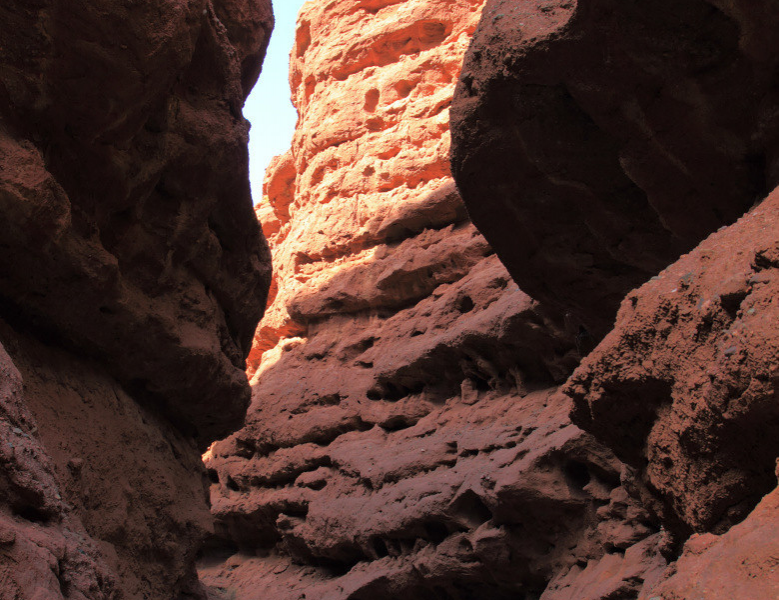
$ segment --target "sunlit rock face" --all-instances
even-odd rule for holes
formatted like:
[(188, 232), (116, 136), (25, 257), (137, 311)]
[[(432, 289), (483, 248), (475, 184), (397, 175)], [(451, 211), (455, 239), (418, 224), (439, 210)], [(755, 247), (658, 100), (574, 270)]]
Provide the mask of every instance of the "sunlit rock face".
[(212, 529), (199, 450), (239, 426), (250, 397), (244, 365), (269, 286), (270, 254), (253, 216), (248, 184), (247, 123), (240, 114), (243, 102), (258, 75), (273, 22), (268, 0), (161, 0), (139, 3), (110, 0), (83, 2), (7, 0), (0, 7), (0, 343), (0, 597), (28, 599), (203, 598), (193, 564), (201, 540)]
[[(246, 427), (213, 447), (207, 456), (217, 533), (201, 566), (201, 575), (216, 595), (239, 598), (471, 598), (537, 597), (556, 579), (590, 560), (612, 557), (600, 572), (604, 593), (640, 589), (645, 577), (664, 564), (657, 524), (628, 492), (633, 476), (615, 456), (569, 421), (570, 402), (556, 390), (590, 347), (574, 322), (550, 313), (520, 290), (468, 218), (449, 172), (449, 107), (463, 56), (483, 5), (473, 1), (307, 2), (299, 17), (291, 64), (292, 94), (300, 116), (291, 150), (272, 163), (257, 213), (274, 253), (274, 275), (270, 305), (255, 338), (249, 365), (254, 391)], [(628, 557), (621, 553), (640, 542)]]

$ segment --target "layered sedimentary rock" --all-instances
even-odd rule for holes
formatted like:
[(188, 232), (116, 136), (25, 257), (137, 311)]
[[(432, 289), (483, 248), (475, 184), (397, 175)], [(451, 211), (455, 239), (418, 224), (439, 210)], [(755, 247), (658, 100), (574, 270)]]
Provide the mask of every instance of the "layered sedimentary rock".
[(270, 255), (252, 214), (247, 175), (247, 126), (240, 109), (259, 71), (272, 24), (270, 2), (190, 0), (184, 1), (74, 3), (51, 0), (3, 2), (0, 14), (0, 306), (0, 597), (16, 599), (203, 598), (194, 570), (195, 553), (211, 526), (199, 449), (240, 425), (250, 395), (243, 368), (269, 284)]
[(734, 221), (779, 182), (777, 67), (777, 11), (771, 2), (692, 0), (628, 4), (611, 0), (523, 2), (489, 0), (466, 59), (453, 107), (453, 171), (473, 220), (490, 241), (522, 289), (551, 308), (574, 314), (597, 339), (609, 331), (619, 303), (628, 291), (647, 280), (718, 227)]
[(590, 561), (608, 566), (609, 575), (598, 588), (609, 594), (634, 592), (664, 568), (666, 541), (654, 516), (638, 505), (631, 473), (616, 457), (569, 421), (570, 401), (556, 391), (591, 343), (573, 320), (553, 316), (516, 286), (487, 243), (468, 220), (449, 173), (448, 108), (464, 52), (482, 5), (477, 0), (358, 2), (307, 3), (299, 16), (291, 79), (299, 120), (291, 151), (273, 161), (266, 182), (266, 197), (257, 211), (272, 248), (275, 268), (270, 307), (259, 329), (249, 363), (254, 392), (245, 428), (212, 447), (207, 457), (217, 531), (201, 565), (201, 575), (216, 597), (235, 598), (498, 598), (539, 597), (554, 579), (559, 590), (571, 588), (560, 578)]

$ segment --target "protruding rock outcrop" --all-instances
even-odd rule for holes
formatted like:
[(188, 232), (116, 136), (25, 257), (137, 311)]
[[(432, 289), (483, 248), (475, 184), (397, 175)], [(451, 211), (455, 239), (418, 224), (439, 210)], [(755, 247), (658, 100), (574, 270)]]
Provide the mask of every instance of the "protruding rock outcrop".
[[(779, 584), (772, 520), (776, 520), (775, 464), (779, 452), (777, 276), (779, 253), (779, 191), (768, 193), (778, 182), (779, 97), (776, 93), (777, 43), (772, 33), (779, 17), (768, 3), (697, 1), (629, 4), (600, 0), (535, 4), (489, 0), (466, 60), (453, 107), (453, 171), (471, 215), (522, 288), (554, 312), (567, 313), (598, 339), (606, 334), (621, 299), (614, 327), (562, 388), (574, 401), (573, 421), (617, 454), (633, 474), (629, 493), (662, 529), (661, 538), (640, 540), (620, 557), (610, 554), (571, 569), (550, 582), (542, 598), (727, 598), (733, 595), (772, 598)], [(616, 575), (628, 582), (634, 568), (643, 572), (640, 587), (615, 595), (602, 586)], [(671, 563), (666, 571), (656, 552)]]
[(0, 597), (36, 600), (73, 600), (204, 598), (193, 567), (199, 544), (212, 527), (199, 448), (240, 426), (250, 396), (243, 368), (269, 285), (270, 256), (251, 210), (247, 153), (248, 125), (241, 115), (242, 104), (259, 72), (272, 25), (270, 1), (160, 0), (140, 3), (7, 0), (0, 9), (0, 344)]
[(684, 552), (677, 562), (674, 570), (649, 596), (672, 600), (686, 600), (697, 597), (708, 598), (720, 598), (743, 597), (758, 600), (772, 600), (779, 596), (779, 575), (777, 569), (777, 554), (779, 550), (779, 488), (763, 499), (745, 521), (737, 525), (721, 536), (710, 534), (694, 535), (686, 544)]
[(774, 32), (779, 24), (779, 14), (771, 2), (688, 0), (630, 4), (609, 0), (555, 0), (540, 3), (489, 0), (466, 59), (453, 107), (453, 171), (473, 221), (490, 241), (520, 287), (548, 307), (573, 314), (598, 340), (608, 332), (621, 299), (721, 225), (732, 223), (779, 182), (779, 99), (775, 85), (779, 48)]
[(575, 420), (613, 448), (624, 460), (638, 468), (647, 487), (655, 492), (667, 529), (681, 532), (722, 532), (743, 519), (776, 484), (775, 466), (779, 451), (779, 306), (779, 189), (732, 226), (713, 234), (694, 250), (625, 298), (614, 330), (585, 361), (566, 387), (576, 402)]
[(239, 426), (249, 397), (242, 366), (260, 315), (270, 272), (269, 255), (252, 214), (247, 177), (247, 125), (240, 113), (247, 89), (241, 81), (242, 72), (257, 74), (270, 26), (267, 4), (265, 29), (228, 29), (219, 17), (241, 11), (240, 2), (216, 3), (191, 0), (185, 3), (164, 1), (129, 7), (120, 2), (63, 6), (56, 2), (5, 3), (0, 10), (3, 33), (0, 151), (2, 173), (0, 200), (4, 217), (0, 230), (0, 283), (6, 311), (102, 360), (126, 386), (154, 398), (155, 405), (206, 442)]

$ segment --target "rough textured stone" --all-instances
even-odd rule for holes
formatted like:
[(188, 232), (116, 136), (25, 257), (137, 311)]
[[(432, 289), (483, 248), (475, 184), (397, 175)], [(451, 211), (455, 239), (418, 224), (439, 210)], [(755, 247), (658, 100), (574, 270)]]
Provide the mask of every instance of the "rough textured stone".
[[(276, 418), (271, 407), (259, 413), (286, 435), (275, 450), (250, 450), (265, 441), (244, 430), (227, 446), (217, 445), (208, 463), (223, 484), (212, 496), (221, 536), (242, 552), (220, 560), (218, 552), (201, 565), (201, 577), (211, 586), (241, 599), (267, 595), (274, 598), (397, 598), (508, 598), (542, 593), (552, 577), (579, 564), (609, 556), (618, 561), (622, 552), (643, 538), (655, 554), (658, 542), (650, 515), (641, 509), (621, 484), (622, 466), (611, 454), (569, 422), (567, 400), (551, 389), (528, 394), (483, 392), (477, 398), (452, 398), (435, 408), (416, 408), (427, 413), (409, 427), (397, 419), (379, 427), (362, 421), (360, 416), (328, 415), (314, 406), (304, 413), (290, 401)], [(611, 589), (639, 590), (647, 564), (643, 562), (612, 577)], [(407, 421), (414, 405), (398, 410)], [(300, 424), (284, 425), (285, 414)]]
[(422, 1), (306, 3), (299, 17), (291, 78), (299, 119), (291, 150), (271, 163), (258, 216), (271, 243), (275, 269), (269, 309), (258, 331), (249, 363), (254, 393), (245, 428), (213, 446), (207, 455), (216, 531), (199, 569), (214, 598), (339, 599), (538, 597), (550, 583), (582, 565), (621, 561), (623, 551), (639, 558), (613, 574), (603, 589), (634, 592), (664, 561), (658, 521), (638, 505), (632, 472), (570, 422), (568, 402), (555, 390), (589, 348), (573, 320), (555, 318), (514, 284), (488, 244), (469, 222), (448, 170), (448, 108), (463, 53), (482, 4), (477, 1)]
[(695, 0), (627, 3), (616, 0), (545, 0), (538, 2), (488, 0), (467, 57), (452, 108), (453, 131), (452, 168), (471, 217), (496, 250), (521, 288), (544, 305), (575, 317), (598, 340), (609, 331), (621, 298), (720, 226), (731, 223), (779, 182), (779, 100), (775, 83), (779, 48), (775, 34), (779, 16), (771, 1)]
[(0, 513), (0, 591), (2, 597), (15, 600), (25, 598), (63, 598), (62, 590), (67, 585), (73, 599), (84, 600), (93, 598), (97, 600), (114, 597), (115, 582), (111, 579), (94, 542), (86, 537), (83, 526), (64, 501), (54, 474), (54, 467), (37, 434), (37, 422), (25, 403), (21, 374), (4, 348), (0, 347), (0, 481), (0, 499), (3, 509)]
[(720, 536), (709, 534), (695, 535), (685, 544), (684, 552), (669, 575), (651, 594), (641, 596), (638, 600), (651, 600), (650, 596), (671, 600), (687, 600), (693, 598), (721, 599), (742, 597), (758, 600), (772, 600), (779, 596), (779, 491), (773, 490), (744, 521)]
[[(298, 25), (290, 78), (299, 120), (291, 150), (271, 165), (266, 183), (266, 199), (260, 209), (274, 250), (274, 286), (271, 300), (249, 360), (250, 374), (259, 367), (264, 352), (278, 345), (280, 339), (305, 333), (307, 323), (323, 315), (383, 308), (395, 310), (427, 296), (438, 283), (458, 280), (476, 261), (492, 251), (466, 222), (466, 216), (449, 174), (449, 105), (462, 58), (482, 4), (481, 0), (459, 0), (453, 4), (437, 2), (342, 2), (305, 6)], [(440, 244), (463, 245), (457, 258), (442, 265), (449, 251)], [(331, 291), (321, 307), (313, 300), (325, 286)], [(371, 281), (360, 282), (358, 265), (365, 265)], [(346, 281), (343, 273), (354, 266), (353, 281)], [(363, 288), (350, 293), (345, 287), (355, 282)], [(382, 259), (386, 267), (382, 269), (369, 266)], [(457, 227), (458, 242), (447, 234)]]
[(242, 104), (259, 72), (273, 21), (268, 0), (184, 0), (73, 2), (58, 0), (10, 0), (0, 5), (0, 384), (0, 597), (15, 600), (204, 599), (193, 563), (202, 540), (213, 529), (200, 448), (240, 426), (249, 398), (245, 361), (269, 285), (270, 256), (251, 209), (247, 154), (248, 124), (241, 115)]
[[(773, 34), (779, 17), (768, 2), (686, 0), (682, 2), (628, 3), (606, 0), (531, 2), (488, 1), (469, 50), (452, 107), (454, 175), (470, 214), (523, 290), (596, 340), (606, 336), (562, 389), (574, 400), (573, 420), (631, 466), (630, 496), (662, 526), (657, 538), (640, 539), (619, 556), (607, 554), (559, 571), (544, 590), (543, 599), (632, 598), (645, 600), (774, 596), (778, 578), (772, 526), (776, 516), (774, 463), (779, 452), (777, 286), (779, 205), (777, 152), (779, 99), (776, 94), (777, 44)], [(634, 569), (642, 582), (630, 588)], [(614, 331), (608, 333), (621, 300)]]
[(779, 306), (779, 191), (774, 192), (735, 224), (711, 235), (701, 245), (625, 298), (614, 330), (579, 368), (566, 387), (576, 402), (575, 421), (607, 443), (623, 460), (640, 469), (643, 480), (663, 503), (666, 526), (680, 534), (690, 531), (720, 533), (744, 518), (775, 485), (774, 468), (779, 451)]
[(195, 556), (203, 539), (214, 528), (205, 499), (205, 473), (195, 445), (154, 413), (141, 407), (98, 364), (44, 345), (3, 325), (0, 332), (14, 363), (6, 354), (3, 372), (3, 428), (0, 438), (4, 482), (0, 488), (0, 529), (15, 532), (15, 543), (4, 546), (0, 542), (0, 598), (70, 599), (97, 600), (112, 598), (202, 598), (194, 567)]

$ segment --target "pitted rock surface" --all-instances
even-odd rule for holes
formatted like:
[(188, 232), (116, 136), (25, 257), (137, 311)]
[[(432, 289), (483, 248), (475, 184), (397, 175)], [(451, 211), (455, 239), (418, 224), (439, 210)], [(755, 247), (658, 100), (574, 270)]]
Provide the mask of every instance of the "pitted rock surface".
[(779, 190), (731, 226), (713, 234), (695, 249), (624, 299), (614, 330), (582, 364), (565, 388), (575, 401), (574, 420), (609, 445), (624, 460), (639, 469), (646, 484), (663, 503), (667, 528), (680, 532), (722, 532), (743, 519), (776, 484), (774, 470), (779, 451), (779, 327), (777, 317), (779, 290)]

